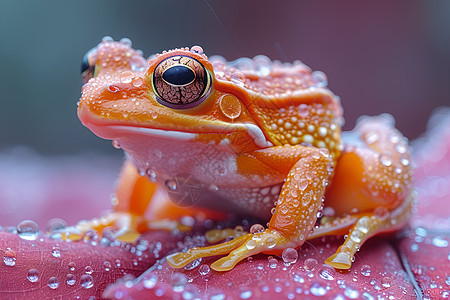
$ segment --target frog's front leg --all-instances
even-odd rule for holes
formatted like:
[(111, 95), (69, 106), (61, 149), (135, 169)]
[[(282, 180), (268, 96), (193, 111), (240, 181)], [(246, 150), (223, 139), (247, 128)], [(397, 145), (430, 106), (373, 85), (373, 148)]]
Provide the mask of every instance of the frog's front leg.
[(128, 159), (124, 164), (119, 179), (115, 197), (113, 201), (113, 211), (101, 217), (86, 221), (82, 221), (72, 227), (68, 227), (58, 231), (64, 239), (78, 240), (88, 231), (93, 230), (100, 235), (105, 228), (111, 228), (113, 232), (111, 237), (127, 242), (134, 242), (139, 234), (151, 230), (182, 231), (187, 231), (191, 228), (181, 222), (182, 217), (189, 216), (193, 217), (204, 214), (217, 219), (225, 218), (219, 213), (204, 209), (177, 206), (170, 201), (167, 194), (159, 190), (158, 183), (150, 180), (145, 176), (141, 175), (133, 164)]
[(304, 243), (314, 226), (317, 218), (317, 214), (321, 206), (332, 168), (332, 161), (327, 150), (301, 146), (284, 146), (282, 147), (275, 147), (254, 152), (248, 155), (281, 173), (285, 175), (286, 179), (276, 204), (276, 208), (266, 230), (260, 233), (244, 235), (228, 242), (217, 245), (201, 248), (193, 248), (184, 253), (177, 253), (166, 258), (168, 262), (172, 267), (181, 268), (196, 258), (224, 254), (229, 254), (210, 265), (215, 271), (226, 271), (231, 269), (240, 261), (249, 256), (261, 253), (280, 255), (285, 248), (298, 248)]

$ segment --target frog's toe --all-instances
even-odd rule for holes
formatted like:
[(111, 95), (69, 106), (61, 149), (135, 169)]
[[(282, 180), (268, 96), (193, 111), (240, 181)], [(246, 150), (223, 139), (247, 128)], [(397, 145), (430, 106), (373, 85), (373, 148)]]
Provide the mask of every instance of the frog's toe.
[(165, 219), (161, 220), (152, 220), (147, 222), (146, 224), (146, 228), (143, 228), (142, 231), (153, 230), (163, 230), (171, 232), (177, 231), (184, 232), (189, 232), (192, 228), (192, 226), (187, 225), (182, 223), (182, 222), (175, 220), (168, 219)]
[(230, 270), (238, 263), (242, 260), (248, 257), (259, 253), (280, 254), (285, 248), (298, 246), (296, 242), (291, 241), (282, 236), (279, 232), (273, 229), (268, 229), (263, 232), (252, 234), (246, 234), (224, 243), (207, 247), (195, 248), (190, 249), (185, 253), (177, 253), (167, 257), (167, 261), (172, 267), (181, 268), (197, 258), (204, 257), (227, 254), (227, 256), (218, 260), (211, 265), (211, 268), (217, 271), (226, 271)]
[(224, 240), (230, 237), (235, 238), (239, 237), (248, 233), (248, 232), (244, 231), (242, 226), (236, 226), (235, 228), (217, 229), (210, 230), (205, 233), (205, 237), (208, 242), (211, 243), (216, 243)]

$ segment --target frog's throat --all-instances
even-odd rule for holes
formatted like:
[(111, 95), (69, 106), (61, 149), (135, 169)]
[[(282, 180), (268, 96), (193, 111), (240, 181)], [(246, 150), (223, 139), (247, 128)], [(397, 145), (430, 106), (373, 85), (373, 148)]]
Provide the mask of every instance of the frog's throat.
[[(127, 134), (136, 134), (145, 136), (165, 138), (183, 141), (195, 140), (199, 133), (186, 132), (170, 130), (158, 129), (144, 127), (121, 125), (96, 125), (92, 124), (85, 124), (90, 130), (100, 137), (113, 140), (124, 136)], [(267, 139), (260, 128), (253, 124), (240, 123), (236, 124), (228, 124), (223, 132), (246, 131), (253, 140), (256, 145), (262, 148), (270, 147), (274, 145), (269, 141)]]

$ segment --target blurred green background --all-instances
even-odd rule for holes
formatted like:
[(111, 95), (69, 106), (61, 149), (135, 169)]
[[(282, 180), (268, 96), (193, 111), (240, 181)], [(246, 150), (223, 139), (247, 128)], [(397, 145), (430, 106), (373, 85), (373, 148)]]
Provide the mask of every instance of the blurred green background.
[(435, 107), (450, 104), (450, 1), (412, 1), (406, 0), (369, 2), (351, 1), (217, 1), (105, 1), (31, 1), (1, 0), (0, 6), (0, 151), (16, 145), (27, 145), (44, 154), (70, 154), (94, 151), (121, 154), (107, 141), (101, 141), (81, 125), (76, 116), (76, 103), (80, 95), (81, 82), (79, 72), (81, 59), (86, 51), (98, 44), (103, 36), (109, 35), (117, 40), (123, 37), (131, 38), (135, 48), (142, 49), (146, 56), (174, 47), (202, 45), (207, 55), (219, 54), (230, 60), (264, 54), (274, 59), (286, 61), (301, 60), (314, 69), (324, 71), (328, 76), (330, 89), (342, 98), (346, 120), (345, 130), (352, 128), (358, 115), (388, 112), (395, 116), (399, 129), (410, 138), (414, 138), (424, 131), (427, 119)]

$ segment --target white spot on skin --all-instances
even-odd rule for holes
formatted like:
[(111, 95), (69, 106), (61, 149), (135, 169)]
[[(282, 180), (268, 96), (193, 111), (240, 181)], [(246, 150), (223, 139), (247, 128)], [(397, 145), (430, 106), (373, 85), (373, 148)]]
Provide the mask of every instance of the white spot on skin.
[(311, 135), (307, 134), (308, 135), (304, 135), (303, 138), (304, 142), (309, 143), (313, 143), (314, 139)]
[(280, 191), (280, 186), (273, 186), (271, 190), (271, 194), (274, 195), (278, 195)]
[(266, 188), (262, 188), (260, 191), (262, 195), (267, 195), (269, 193), (270, 189), (270, 187), (264, 187)]
[(319, 127), (319, 134), (321, 137), (325, 137), (327, 134), (327, 129), (324, 127)]

